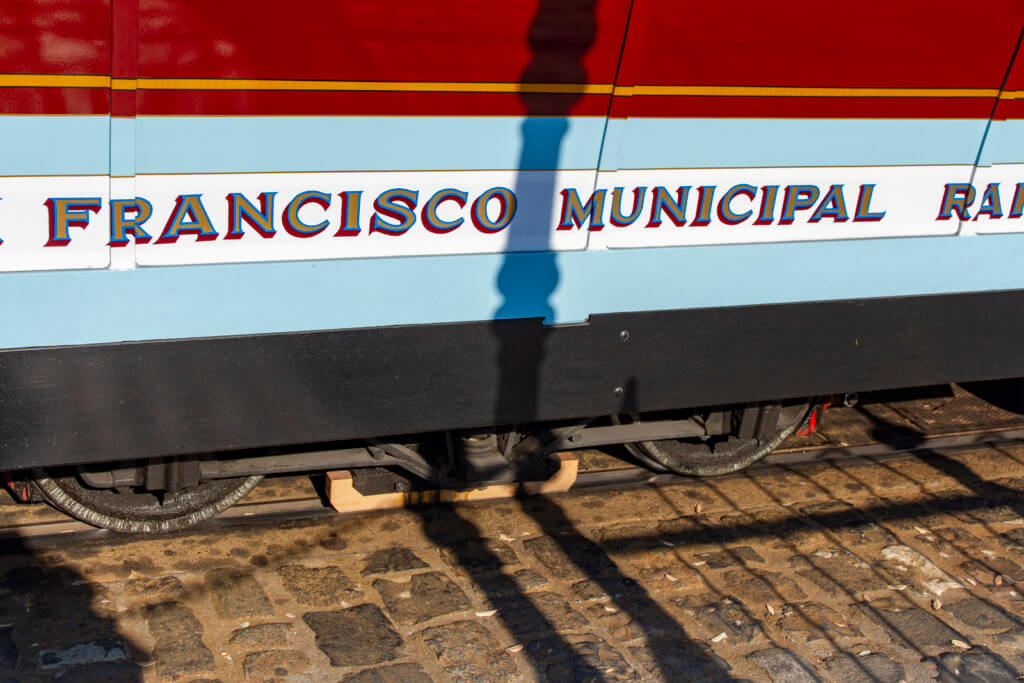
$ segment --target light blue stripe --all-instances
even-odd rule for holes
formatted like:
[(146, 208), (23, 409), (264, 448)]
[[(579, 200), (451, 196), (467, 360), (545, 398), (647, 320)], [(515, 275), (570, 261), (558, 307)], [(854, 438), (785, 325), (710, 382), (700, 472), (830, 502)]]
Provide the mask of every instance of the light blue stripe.
[(88, 175), (107, 174), (109, 167), (109, 116), (28, 116), (0, 116), (0, 175)]
[(110, 174), (116, 176), (130, 176), (135, 174), (135, 157), (136, 123), (134, 118), (125, 118), (115, 117), (110, 119), (110, 145)]
[[(165, 173), (368, 170), (373, 171), (485, 169), (550, 169), (555, 162), (559, 168), (596, 168), (604, 122), (602, 117), (535, 118), (526, 123), (525, 117), (351, 117), (142, 117), (138, 118), (137, 167), (139, 173)], [(524, 147), (524, 129), (527, 125), (529, 144)]]
[[(131, 271), (88, 271), (0, 274), (0, 347), (5, 348), (432, 323), (543, 316), (550, 306), (554, 323), (582, 321), (592, 314), (1024, 288), (1024, 235), (992, 235), (623, 250), (545, 254), (502, 254), (154, 268)], [(547, 302), (543, 277), (557, 271), (558, 284)], [(503, 303), (498, 277), (516, 297)]]
[(1007, 121), (992, 121), (979, 162), (979, 166), (989, 166), (995, 163), (1024, 163), (1024, 120), (1011, 120)]
[(622, 159), (622, 147), (628, 128), (628, 121), (624, 119), (608, 119), (605, 132), (604, 141), (599, 163), (599, 171), (613, 171), (618, 169)]
[(631, 118), (626, 120), (614, 158), (601, 163), (608, 168), (675, 168), (904, 165), (973, 164), (977, 156), (986, 124), (983, 120), (808, 119), (675, 119)]
[[(141, 173), (473, 169), (594, 168), (605, 124), (601, 117), (541, 118), (529, 120), (526, 138), (523, 117), (140, 117), (137, 121), (136, 170)], [(975, 120), (732, 119), (633, 119), (609, 123), (608, 146), (601, 164), (605, 169), (852, 165), (943, 164), (974, 163), (986, 122)], [(103, 116), (0, 116), (0, 174), (105, 174), (110, 166), (110, 120)], [(1010, 140), (999, 149), (996, 160), (1023, 160), (1024, 133), (1017, 121), (1002, 125)], [(123, 136), (130, 134), (131, 121), (114, 118), (116, 173), (128, 168), (129, 158)]]

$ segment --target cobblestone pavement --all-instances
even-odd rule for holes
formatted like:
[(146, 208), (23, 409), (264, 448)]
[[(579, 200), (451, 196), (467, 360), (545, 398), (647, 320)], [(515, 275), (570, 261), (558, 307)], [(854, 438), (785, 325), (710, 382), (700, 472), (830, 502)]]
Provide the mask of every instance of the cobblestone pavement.
[[(720, 680), (726, 678), (783, 681), (1011, 681), (1024, 667), (1024, 446), (761, 469), (752, 473), (657, 488), (637, 488), (269, 524), (215, 528), (171, 536), (60, 542), (32, 549), (8, 547), (0, 562), (0, 670), (18, 680), (314, 680), (376, 682), (567, 680)], [(976, 401), (960, 392), (956, 398), (831, 411), (817, 440), (848, 443), (874, 436), (928, 431), (940, 410), (947, 425)], [(284, 480), (276, 495), (302, 480)]]

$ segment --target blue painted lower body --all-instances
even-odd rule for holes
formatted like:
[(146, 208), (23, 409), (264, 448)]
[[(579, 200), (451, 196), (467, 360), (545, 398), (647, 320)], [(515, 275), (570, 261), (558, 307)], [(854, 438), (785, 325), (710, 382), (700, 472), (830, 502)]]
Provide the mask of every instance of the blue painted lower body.
[[(526, 253), (144, 268), (128, 271), (32, 272), (0, 275), (0, 348), (14, 348), (535, 317), (554, 323), (579, 322), (594, 314), (1024, 288), (1024, 235), (989, 235), (544, 253)], [(163, 173), (428, 169), (545, 168), (595, 168), (606, 121), (602, 118), (550, 119), (550, 151), (545, 148), (547, 120), (533, 121), (531, 155), (523, 155), (522, 117), (151, 117), (111, 124), (108, 117), (34, 117), (0, 116), (0, 174), (78, 174), (118, 172)], [(631, 119), (611, 123), (602, 168), (820, 165), (973, 164), (986, 125), (985, 121)], [(996, 161), (1024, 160), (1024, 122), (1006, 122), (991, 139)]]
[(8, 348), (367, 327), (548, 316), (551, 323), (579, 322), (594, 314), (996, 290), (1024, 288), (1024, 235), (990, 235), (596, 251), (552, 254), (529, 253), (147, 268), (128, 271), (77, 271), (0, 274), (1, 348)]
[[(599, 156), (602, 170), (637, 168), (681, 168), (951, 164), (974, 164), (986, 129), (985, 120), (807, 119), (620, 119), (607, 121), (601, 117), (535, 117), (529, 132), (532, 154), (524, 157), (524, 116), (362, 117), (145, 117), (122, 119), (103, 116), (1, 116), (0, 121), (0, 175), (242, 172), (509, 169), (549, 169), (553, 153), (559, 168), (581, 169), (597, 167)], [(990, 135), (991, 158), (998, 163), (1024, 159), (1024, 121), (995, 122), (1000, 142)]]

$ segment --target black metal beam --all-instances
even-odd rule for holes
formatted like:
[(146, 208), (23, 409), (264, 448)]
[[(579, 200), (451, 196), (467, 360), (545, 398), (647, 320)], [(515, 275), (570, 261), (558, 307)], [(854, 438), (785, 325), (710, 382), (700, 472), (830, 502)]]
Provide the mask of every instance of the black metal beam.
[(713, 405), (939, 383), (1024, 376), (1024, 291), (997, 292), (593, 316), (587, 324), (551, 328), (536, 319), (0, 351), (0, 467), (6, 469), (210, 452), (590, 416), (632, 411)]

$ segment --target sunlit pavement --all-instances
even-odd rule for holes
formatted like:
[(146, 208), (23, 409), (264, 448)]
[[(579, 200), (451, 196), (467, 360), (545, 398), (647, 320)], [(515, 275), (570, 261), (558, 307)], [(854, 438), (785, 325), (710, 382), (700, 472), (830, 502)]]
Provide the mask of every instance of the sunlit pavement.
[[(0, 669), (16, 680), (342, 680), (346, 681), (673, 680), (736, 678), (758, 680), (1015, 680), (1024, 663), (1024, 446), (760, 469), (731, 477), (655, 488), (643, 487), (279, 523), (223, 526), (157, 538), (62, 539), (33, 548), (10, 543), (0, 561)], [(935, 423), (969, 425), (1022, 419), (982, 407), (962, 391), (952, 398), (831, 411), (820, 434), (803, 442), (857, 443), (895, 433), (928, 432)], [(289, 479), (267, 487), (265, 497), (305, 483)]]

